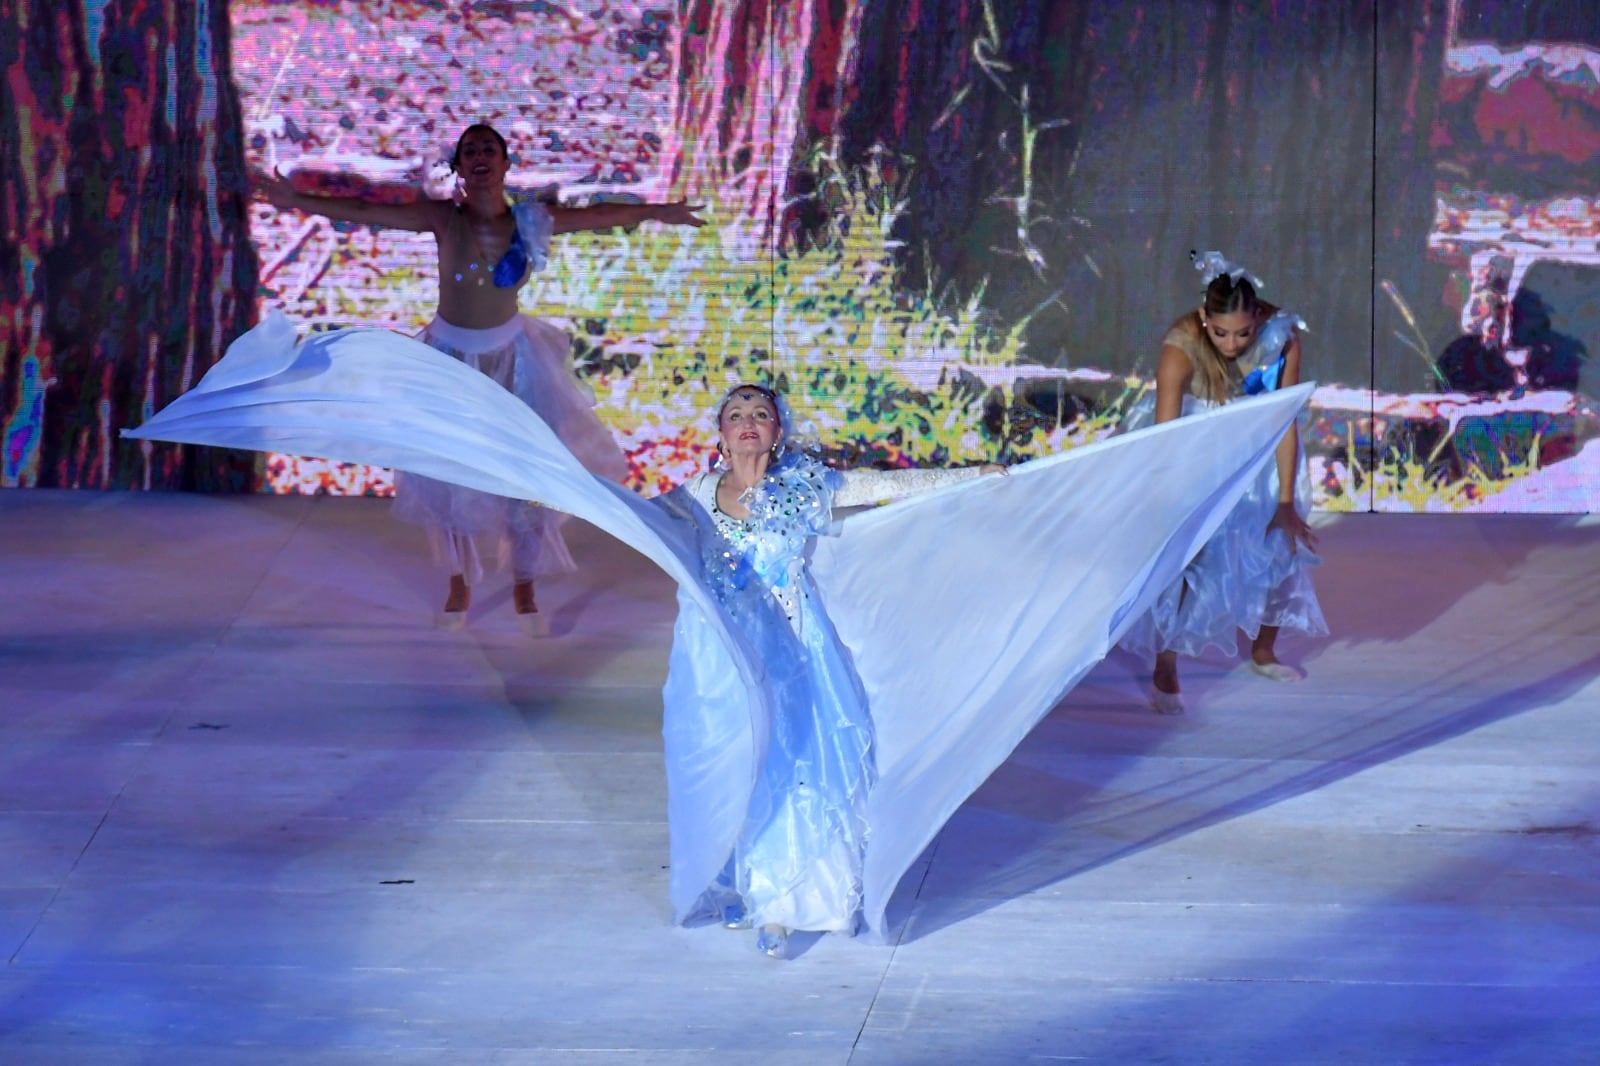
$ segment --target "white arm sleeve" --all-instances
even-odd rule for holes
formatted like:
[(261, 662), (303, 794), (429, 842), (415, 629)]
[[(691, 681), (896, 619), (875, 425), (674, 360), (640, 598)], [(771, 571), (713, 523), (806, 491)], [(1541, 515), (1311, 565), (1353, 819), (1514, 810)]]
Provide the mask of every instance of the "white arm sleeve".
[(903, 469), (887, 470), (862, 469), (842, 471), (843, 482), (833, 497), (833, 507), (850, 507), (874, 504), (902, 498), (980, 477), (980, 467), (959, 468)]

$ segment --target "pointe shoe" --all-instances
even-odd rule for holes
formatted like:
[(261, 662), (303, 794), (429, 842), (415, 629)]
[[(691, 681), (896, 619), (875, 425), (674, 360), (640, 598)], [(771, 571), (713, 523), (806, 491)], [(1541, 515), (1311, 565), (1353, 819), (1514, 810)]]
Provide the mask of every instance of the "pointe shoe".
[(1299, 670), (1279, 662), (1262, 663), (1251, 660), (1249, 665), (1251, 670), (1258, 675), (1273, 681), (1286, 683), (1302, 681), (1305, 675)]
[(725, 929), (738, 930), (748, 929), (753, 926), (749, 916), (741, 904), (730, 904), (722, 908), (722, 923)]
[(1149, 704), (1156, 713), (1164, 715), (1177, 715), (1184, 713), (1184, 704), (1180, 693), (1168, 693), (1151, 684), (1148, 691)]
[(788, 946), (788, 930), (780, 925), (763, 925), (757, 933), (757, 950), (771, 958), (780, 959), (787, 958)]
[(438, 628), (449, 630), (461, 630), (465, 628), (467, 615), (465, 610), (453, 610), (440, 611), (435, 618), (435, 623)]

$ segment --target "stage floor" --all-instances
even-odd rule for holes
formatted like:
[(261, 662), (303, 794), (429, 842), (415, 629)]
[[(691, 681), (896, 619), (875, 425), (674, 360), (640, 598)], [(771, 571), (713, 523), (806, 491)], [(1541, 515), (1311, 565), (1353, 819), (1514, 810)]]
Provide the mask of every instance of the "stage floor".
[(389, 520), (383, 501), (5, 490), (0, 505), (0, 1062), (23, 1063), (794, 1064), (1220, 1063), (1592, 1063), (1600, 1060), (1600, 527), (1586, 518), (1353, 516), (1325, 522), (1319, 585), (1334, 639), (1283, 644), (1310, 679), (1280, 686), (1223, 663), (1187, 664), (1188, 715), (1164, 719), (1143, 706), (1143, 664), (1114, 656), (1073, 693), (959, 812), (900, 888), (890, 948), (825, 937), (781, 963), (756, 954), (751, 934), (670, 925), (659, 710), (675, 601), (670, 583), (640, 557), (577, 522), (568, 528), (583, 572), (541, 587), (556, 635), (532, 642), (516, 628), (504, 579), (485, 585), (467, 631), (439, 631), (429, 621), (444, 592), (415, 530)]

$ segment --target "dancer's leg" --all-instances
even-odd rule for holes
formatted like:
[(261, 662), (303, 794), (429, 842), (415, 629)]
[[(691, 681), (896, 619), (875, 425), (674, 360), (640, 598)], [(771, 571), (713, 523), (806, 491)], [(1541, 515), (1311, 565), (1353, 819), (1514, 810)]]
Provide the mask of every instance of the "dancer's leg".
[(474, 541), (470, 533), (430, 527), (429, 533), (436, 559), (446, 564), (450, 576), (446, 601), (437, 619), (439, 625), (444, 628), (457, 629), (465, 625), (471, 598), (471, 583), (475, 576), (481, 575), (481, 565), (478, 561)]
[[(525, 565), (525, 560), (518, 558), (514, 569), (513, 604), (518, 623), (527, 635), (533, 637), (543, 637), (549, 634), (548, 616), (539, 611), (536, 600), (534, 579), (531, 565)], [(522, 545), (518, 542), (516, 554), (520, 556)]]
[(1183, 708), (1177, 669), (1177, 652), (1169, 650), (1158, 653), (1153, 671), (1150, 698), (1152, 709), (1163, 714), (1177, 714), (1182, 712)]

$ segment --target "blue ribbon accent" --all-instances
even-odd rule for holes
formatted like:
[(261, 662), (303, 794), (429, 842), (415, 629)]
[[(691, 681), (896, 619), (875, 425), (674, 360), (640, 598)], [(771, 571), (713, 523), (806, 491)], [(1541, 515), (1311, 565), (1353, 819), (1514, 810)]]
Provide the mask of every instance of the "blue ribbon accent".
[(1274, 363), (1257, 367), (1244, 377), (1242, 384), (1242, 390), (1245, 395), (1253, 395), (1278, 390), (1286, 362), (1286, 354), (1281, 354)]
[(519, 286), (527, 267), (529, 260), (520, 225), (514, 231), (508, 250), (493, 269), (493, 281), (496, 286), (502, 288), (514, 288)]

